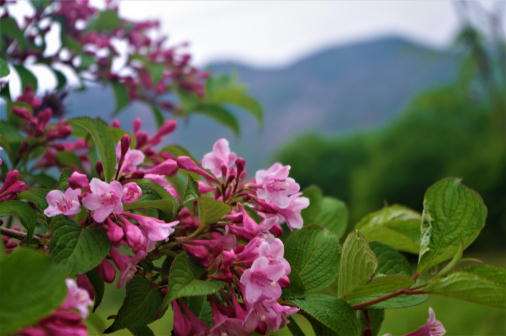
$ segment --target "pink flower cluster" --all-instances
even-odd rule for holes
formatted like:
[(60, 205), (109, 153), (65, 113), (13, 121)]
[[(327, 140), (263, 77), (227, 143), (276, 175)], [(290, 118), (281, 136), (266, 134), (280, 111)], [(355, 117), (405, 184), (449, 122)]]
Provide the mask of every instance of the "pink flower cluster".
[[(181, 156), (176, 159), (180, 168), (200, 175), (204, 178), (199, 184), (199, 191), (231, 205), (235, 208), (224, 218), (224, 223), (208, 233), (184, 243), (183, 248), (207, 270), (209, 278), (226, 282), (228, 299), (224, 300), (210, 300), (212, 308), (213, 326), (209, 328), (191, 312), (183, 301), (173, 302), (175, 318), (174, 332), (178, 335), (249, 335), (254, 332), (264, 334), (277, 330), (286, 324), (288, 316), (297, 312), (297, 308), (280, 304), (279, 300), (283, 289), (290, 285), (290, 265), (284, 257), (284, 247), (282, 241), (276, 237), (282, 234), (281, 224), (286, 223), (290, 229), (302, 228), (301, 210), (309, 205), (309, 200), (301, 196), (300, 187), (293, 179), (288, 176), (289, 168), (278, 163), (268, 169), (257, 172), (254, 181), (246, 181), (245, 161), (230, 150), (228, 140), (220, 139), (214, 144), (212, 152), (204, 155), (201, 167), (189, 157)], [(180, 216), (181, 224), (194, 229), (197, 219), (192, 220), (187, 211), (181, 211)], [(258, 223), (249, 215), (248, 210), (254, 210), (260, 217)]]
[(37, 323), (36, 325), (28, 327), (18, 332), (16, 335), (23, 336), (87, 336), (87, 328), (83, 321), (88, 316), (89, 308), (93, 303), (88, 292), (84, 289), (79, 287), (73, 279), (66, 279), (66, 284), (68, 292), (66, 298), (59, 308), (50, 315)]
[(18, 193), (19, 193), (29, 188), (28, 187), (27, 184), (21, 180), (21, 176), (18, 170), (12, 170), (7, 173), (5, 179), (0, 189), (0, 201), (12, 200), (16, 198)]

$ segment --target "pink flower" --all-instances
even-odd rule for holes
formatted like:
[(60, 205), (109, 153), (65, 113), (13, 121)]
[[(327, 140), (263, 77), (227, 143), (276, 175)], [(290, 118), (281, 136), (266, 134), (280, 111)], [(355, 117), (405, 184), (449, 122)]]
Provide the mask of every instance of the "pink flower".
[(141, 251), (137, 253), (133, 256), (122, 255), (117, 248), (111, 248), (110, 255), (113, 261), (120, 272), (120, 277), (117, 286), (119, 288), (124, 287), (126, 283), (130, 281), (134, 276), (137, 270), (137, 264), (146, 256), (145, 252)]
[(284, 306), (275, 301), (265, 300), (256, 303), (249, 308), (248, 313), (245, 319), (245, 325), (255, 330), (260, 333), (265, 334), (271, 331), (274, 331), (279, 329), (287, 323), (288, 316), (297, 313), (299, 309), (295, 307), (288, 306)]
[(284, 208), (278, 210), (281, 215), (286, 221), (288, 226), (292, 229), (298, 229), (302, 228), (303, 224), (303, 220), (301, 215), (301, 211), (309, 206), (309, 199), (305, 197), (301, 197), (300, 195), (292, 195), (288, 207)]
[(16, 170), (12, 170), (7, 172), (3, 185), (0, 188), (0, 201), (10, 200), (15, 198), (19, 192), (25, 191), (28, 187), (26, 183), (20, 180), (21, 174)]
[(207, 326), (189, 309), (187, 305), (182, 302), (178, 302), (176, 299), (172, 303), (173, 312), (174, 316), (174, 327), (173, 331), (175, 336), (202, 336), (207, 335)]
[(145, 252), (147, 248), (147, 243), (146, 238), (144, 234), (139, 227), (126, 220), (126, 218), (122, 217), (124, 232), (125, 236), (128, 246), (130, 246), (134, 252), (143, 251)]
[(202, 166), (206, 169), (210, 170), (215, 176), (219, 178), (230, 173), (229, 169), (230, 170), (234, 168), (237, 157), (235, 153), (231, 152), (229, 146), (229, 142), (225, 139), (221, 138), (214, 143), (212, 152), (205, 154), (202, 160)]
[(169, 176), (174, 174), (177, 170), (178, 169), (178, 165), (176, 161), (172, 159), (166, 159), (166, 160), (159, 164), (153, 167), (146, 170), (145, 171), (146, 173), (153, 174)]
[(240, 282), (244, 288), (244, 297), (249, 304), (253, 304), (263, 298), (267, 298), (271, 300), (277, 300), (281, 295), (281, 288), (278, 282), (279, 279), (283, 277), (286, 273), (285, 265), (281, 263), (273, 263), (272, 265), (266, 257), (259, 257), (253, 262), (252, 266), (243, 273), (241, 277)]
[(87, 176), (78, 172), (73, 172), (71, 176), (69, 177), (68, 182), (71, 187), (76, 188), (87, 188), (89, 185), (89, 181)]
[(116, 272), (113, 266), (110, 261), (109, 261), (105, 259), (99, 265), (97, 269), (100, 276), (105, 282), (110, 283), (114, 281), (116, 274)]
[(246, 326), (244, 320), (247, 313), (241, 305), (237, 301), (237, 299), (234, 295), (233, 300), (233, 315), (226, 315), (220, 311), (216, 304), (212, 304), (212, 310), (213, 326), (209, 333), (213, 336), (220, 336), (224, 335), (237, 336), (244, 336), (251, 335), (256, 327), (252, 325)]
[(149, 240), (154, 241), (160, 241), (165, 240), (174, 232), (174, 228), (180, 221), (174, 221), (167, 223), (163, 221), (156, 218), (138, 215), (134, 215), (134, 217), (137, 221), (146, 234)]
[(123, 196), (122, 201), (127, 204), (132, 203), (136, 201), (141, 197), (142, 193), (142, 191), (138, 184), (134, 182), (129, 182), (124, 185), (123, 186)]
[(78, 287), (76, 281), (70, 278), (68, 278), (65, 280), (68, 291), (66, 299), (61, 308), (66, 309), (77, 309), (84, 320), (88, 315), (89, 311), (89, 306), (93, 306), (93, 302), (90, 298), (88, 293), (85, 289)]
[(71, 216), (75, 215), (80, 212), (80, 207), (79, 196), (81, 193), (81, 189), (75, 189), (69, 188), (64, 192), (57, 190), (53, 190), (49, 192), (46, 196), (46, 200), (49, 206), (44, 210), (44, 214), (48, 217), (53, 217), (62, 214), (66, 216)]
[(175, 197), (179, 196), (178, 195), (176, 189), (168, 182), (165, 176), (156, 174), (148, 174), (144, 175), (144, 178), (160, 186), (172, 196)]
[[(121, 174), (128, 174), (132, 173), (136, 171), (138, 166), (144, 162), (145, 156), (143, 152), (139, 150), (135, 149), (128, 149), (125, 154), (122, 165), (120, 171)], [(116, 146), (116, 154), (118, 161), (121, 156), (121, 141)]]
[(291, 202), (291, 196), (299, 192), (300, 188), (293, 178), (288, 177), (290, 169), (290, 166), (284, 166), (279, 163), (276, 163), (266, 170), (260, 170), (256, 172), (255, 181), (258, 187), (257, 192), (257, 197), (265, 201), (270, 205), (273, 205), (279, 208), (287, 208)]
[(91, 193), (87, 194), (83, 199), (83, 205), (88, 209), (92, 211), (92, 217), (96, 222), (101, 223), (112, 213), (118, 214), (123, 211), (122, 201), (123, 189), (122, 185), (117, 181), (112, 181), (111, 183), (107, 183), (97, 178), (93, 178), (90, 183)]
[(112, 219), (108, 218), (105, 226), (107, 235), (110, 241), (114, 243), (119, 243), (122, 239), (124, 237), (124, 233), (122, 228), (111, 220)]
[(406, 334), (406, 336), (442, 336), (446, 334), (446, 331), (443, 325), (440, 321), (436, 319), (435, 313), (432, 308), (429, 308), (429, 316), (427, 322), (423, 325), (417, 330), (410, 333)]

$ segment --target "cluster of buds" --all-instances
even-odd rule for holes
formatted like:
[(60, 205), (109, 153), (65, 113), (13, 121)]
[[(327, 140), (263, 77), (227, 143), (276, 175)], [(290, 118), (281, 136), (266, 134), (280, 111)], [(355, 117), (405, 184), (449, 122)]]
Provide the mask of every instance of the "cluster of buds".
[(26, 183), (22, 180), (19, 171), (15, 170), (10, 170), (12, 171), (7, 172), (6, 176), (2, 185), (0, 188), (0, 201), (3, 201), (15, 199), (19, 193), (27, 189), (28, 187)]

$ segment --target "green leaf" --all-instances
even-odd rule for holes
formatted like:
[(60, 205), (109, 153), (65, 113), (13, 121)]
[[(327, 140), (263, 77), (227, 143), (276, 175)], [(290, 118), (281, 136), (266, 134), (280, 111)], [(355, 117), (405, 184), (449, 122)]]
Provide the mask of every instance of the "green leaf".
[(167, 152), (172, 154), (177, 157), (180, 156), (187, 156), (191, 158), (193, 158), (192, 154), (185, 148), (179, 145), (173, 144), (172, 145), (168, 145), (163, 147), (160, 151), (163, 152)]
[(308, 207), (302, 210), (301, 214), (305, 225), (312, 223), (316, 223), (315, 219), (318, 215), (322, 209), (323, 195), (321, 189), (315, 185), (311, 185), (303, 190), (303, 195), (309, 199), (310, 203)]
[(459, 250), (468, 247), (476, 238), (484, 226), (488, 210), (479, 194), (463, 185), (459, 179), (453, 178), (447, 178), (436, 183), (428, 189), (424, 197), (424, 209), (422, 219), (422, 235), (418, 271), (422, 272), (440, 263), (453, 257)]
[(15, 332), (21, 328), (31, 325), (49, 314), (62, 303), (67, 293), (64, 275), (51, 262), (49, 258), (33, 250), (22, 247), (17, 247), (14, 252), (0, 260), (0, 286), (1, 290), (0, 309), (0, 335), (7, 335)]
[(67, 79), (63, 72), (57, 69), (50, 67), (48, 68), (54, 73), (57, 83), (57, 90), (62, 90), (66, 87), (67, 83)]
[(110, 32), (120, 27), (122, 22), (118, 14), (117, 10), (109, 9), (110, 10), (99, 11), (97, 16), (90, 21), (87, 28), (88, 31), (105, 32)]
[(23, 65), (14, 65), (14, 67), (16, 71), (20, 78), (22, 87), (23, 89), (29, 87), (36, 91), (38, 87), (38, 83), (37, 79), (33, 73)]
[(401, 254), (395, 250), (386, 245), (377, 242), (373, 242), (369, 244), (371, 249), (374, 252), (378, 261), (378, 267), (376, 271), (378, 275), (379, 274), (388, 275), (395, 274), (412, 275), (412, 269), (410, 264), (406, 258)]
[(114, 94), (116, 103), (116, 108), (115, 106), (114, 114), (117, 114), (124, 108), (129, 104), (129, 97), (127, 89), (122, 83), (118, 82), (113, 82), (111, 83), (113, 90)]
[(83, 228), (71, 220), (63, 216), (56, 216), (51, 222), (52, 240), (51, 238), (50, 249), (51, 255), (54, 261), (63, 265), (68, 273), (72, 275), (89, 271), (98, 265), (106, 256), (110, 248), (109, 240), (103, 230), (97, 227), (91, 226)]
[(23, 50), (29, 48), (30, 44), (24, 35), (23, 31), (19, 27), (16, 21), (13, 17), (9, 16), (5, 16), (0, 19), (0, 46), (4, 51), (9, 45), (4, 45), (5, 41), (3, 41), (4, 36), (16, 41), (19, 47)]
[[(374, 336), (378, 335), (381, 329), (381, 326), (383, 322), (385, 313), (383, 309), (368, 309), (370, 310), (360, 311), (360, 319), (364, 328), (363, 335), (367, 335)], [(370, 328), (365, 329), (367, 325)], [(365, 331), (368, 330), (368, 333)]]
[(105, 286), (104, 281), (100, 275), (98, 274), (97, 269), (93, 269), (93, 270), (87, 272), (86, 275), (91, 283), (93, 287), (95, 296), (94, 299), (94, 304), (93, 311), (94, 311), (98, 308), (102, 301), (105, 290)]
[(207, 296), (191, 296), (193, 297), (188, 297), (184, 299), (190, 309), (199, 319), (203, 321), (208, 325), (212, 325), (212, 309), (210, 304), (208, 300), (207, 301)]
[(162, 295), (160, 291), (156, 286), (146, 279), (140, 276), (136, 276), (126, 285), (126, 296), (114, 322), (111, 326), (104, 331), (104, 333), (110, 333), (125, 328), (133, 328), (145, 326), (160, 317), (162, 312), (161, 306), (162, 302)]
[(402, 295), (379, 303), (371, 306), (368, 308), (375, 309), (393, 309), (406, 308), (418, 305), (426, 301), (429, 296), (425, 294), (419, 295)]
[(128, 330), (135, 336), (155, 336), (154, 332), (146, 325), (141, 325), (143, 326), (136, 326), (128, 327)]
[(437, 278), (431, 281), (425, 289), (432, 294), (437, 294), (493, 307), (506, 308), (506, 268), (487, 265), (476, 265), (453, 273), (441, 278)]
[(343, 236), (346, 230), (348, 221), (348, 211), (345, 204), (339, 200), (331, 197), (324, 197), (321, 204), (321, 210), (314, 220), (314, 224), (316, 224), (320, 226), (328, 229), (332, 232), (339, 238)]
[(81, 161), (77, 155), (73, 152), (62, 150), (64, 151), (58, 151), (56, 155), (56, 160), (58, 164), (64, 167), (74, 168), (72, 169), (76, 170), (81, 167)]
[(377, 267), (377, 260), (366, 239), (357, 231), (353, 231), (346, 239), (343, 246), (340, 267), (338, 285), (338, 294), (340, 298), (347, 295), (357, 288), (365, 284), (371, 279), (375, 272)]
[(417, 212), (405, 207), (398, 205), (392, 205), (367, 215), (356, 225), (356, 229), (362, 233), (369, 241), (377, 241), (398, 250), (418, 254), (420, 242), (420, 235), (421, 215)]
[[(307, 314), (316, 320), (331, 331), (331, 335), (344, 336), (356, 336), (360, 335), (361, 327), (353, 309), (344, 301), (332, 296), (321, 294), (308, 294), (305, 298), (289, 300), (294, 304), (303, 310)], [(317, 335), (321, 335), (316, 329)]]
[(49, 189), (44, 188), (32, 187), (18, 194), (18, 197), (23, 200), (26, 200), (34, 204), (39, 210), (43, 210), (47, 207), (47, 203), (45, 198), (49, 190)]
[(151, 209), (157, 209), (162, 211), (168, 214), (169, 216), (174, 217), (177, 209), (177, 202), (173, 199), (168, 199), (146, 200), (142, 200), (127, 204), (124, 205), (125, 210)]
[(37, 214), (35, 210), (27, 203), (21, 201), (15, 200), (9, 200), (0, 202), (0, 217), (5, 216), (11, 215), (17, 217), (21, 223), (27, 231), (27, 235), (29, 238), (32, 237), (34, 231), (37, 224)]
[(164, 301), (164, 306), (171, 302), (172, 300), (184, 297), (199, 296), (212, 294), (218, 292), (225, 284), (220, 281), (198, 279), (204, 275), (205, 270), (192, 261), (188, 255), (184, 252), (182, 252), (176, 256), (172, 264), (169, 275), (169, 291)]
[(163, 113), (158, 106), (154, 105), (151, 105), (151, 111), (155, 120), (157, 126), (159, 127), (164, 123), (165, 119)]
[(344, 297), (350, 304), (354, 304), (371, 300), (403, 288), (409, 288), (414, 282), (409, 276), (403, 275), (386, 275), (384, 276), (376, 277), (367, 283), (360, 286), (354, 289)]
[(7, 76), (10, 72), (10, 70), (7, 62), (2, 58), (0, 58), (0, 77), (4, 77)]
[(212, 198), (208, 197), (200, 197), (198, 200), (198, 208), (199, 218), (202, 225), (207, 225), (215, 223), (222, 219), (224, 216), (230, 212), (231, 208), (230, 206), (220, 201), (217, 201)]
[[(286, 294), (292, 292), (311, 291), (328, 287), (335, 281), (339, 267), (339, 259), (341, 250), (338, 238), (328, 230), (316, 228), (306, 228), (292, 232), (287, 239), (285, 243), (285, 257), (289, 262), (291, 266), (291, 273), (292, 285)], [(300, 286), (303, 288), (296, 288)]]
[(201, 114), (209, 117), (222, 124), (227, 127), (234, 132), (235, 136), (240, 134), (240, 126), (238, 121), (234, 114), (227, 109), (223, 106), (216, 104), (196, 104), (190, 112)]
[(79, 117), (68, 120), (74, 130), (74, 133), (78, 136), (83, 136), (90, 135), (97, 149), (98, 159), (102, 161), (104, 169), (104, 174), (106, 181), (111, 181), (114, 177), (116, 170), (116, 161), (115, 146), (121, 137), (122, 133), (115, 129), (113, 129), (100, 119), (94, 119), (87, 117)]

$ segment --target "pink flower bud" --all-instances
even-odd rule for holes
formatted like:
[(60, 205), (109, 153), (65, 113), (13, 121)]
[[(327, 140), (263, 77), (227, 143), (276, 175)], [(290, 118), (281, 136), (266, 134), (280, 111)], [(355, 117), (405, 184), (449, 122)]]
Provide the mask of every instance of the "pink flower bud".
[(127, 244), (131, 247), (134, 252), (145, 250), (147, 249), (147, 243), (146, 238), (140, 228), (127, 220), (123, 216), (122, 218), (124, 226), (124, 233), (126, 238)]
[(109, 218), (107, 218), (107, 223), (106, 228), (107, 228), (106, 232), (108, 237), (111, 242), (116, 243), (120, 242), (124, 235), (123, 230), (120, 226), (115, 223)]
[(123, 157), (126, 153), (128, 150), (130, 146), (130, 138), (128, 134), (126, 134), (122, 136), (120, 142), (121, 153), (121, 157)]
[(136, 201), (140, 198), (142, 194), (142, 190), (137, 183), (133, 182), (129, 182), (123, 186), (123, 196), (122, 201), (127, 204), (132, 203)]
[(97, 270), (99, 274), (104, 281), (108, 283), (112, 283), (114, 280), (116, 275), (116, 271), (110, 261), (106, 260), (103, 260), (101, 264), (99, 265)]
[(213, 181), (216, 180), (214, 177), (205, 170), (197, 165), (190, 157), (186, 156), (179, 156), (177, 159), (178, 166), (183, 169), (193, 172), (204, 177), (209, 180)]
[(175, 160), (169, 159), (167, 159), (161, 163), (151, 168), (146, 170), (146, 173), (153, 174), (168, 176), (172, 175), (176, 172), (178, 168), (178, 164)]
[(140, 118), (135, 118), (133, 121), (133, 130), (134, 132), (138, 132), (141, 128), (142, 126), (142, 122)]
[(68, 180), (69, 186), (75, 189), (80, 188), (88, 188), (89, 186), (89, 182), (88, 177), (84, 174), (83, 174), (76, 171), (71, 174), (71, 175)]

